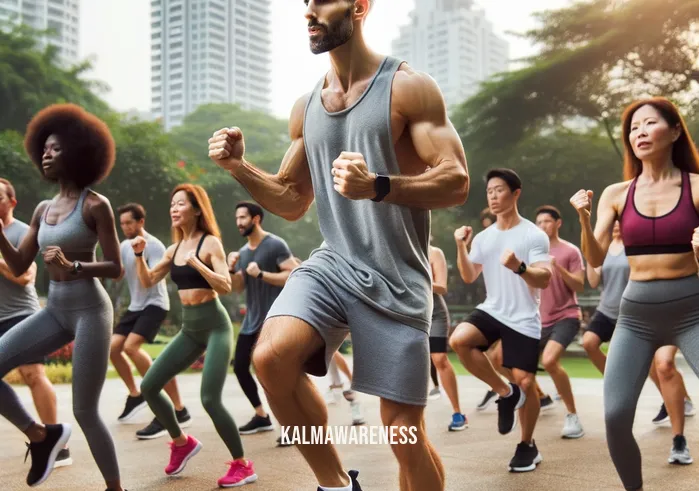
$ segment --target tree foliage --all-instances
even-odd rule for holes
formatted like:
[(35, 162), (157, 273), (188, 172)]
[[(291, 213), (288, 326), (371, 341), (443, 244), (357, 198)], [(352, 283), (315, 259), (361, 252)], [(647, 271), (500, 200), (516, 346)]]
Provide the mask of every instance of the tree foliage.
[(699, 43), (695, 23), (699, 18), (699, 0), (587, 0), (566, 8), (544, 12), (537, 15), (541, 25), (522, 36), (541, 48), (541, 53), (524, 61), (528, 64), (524, 68), (503, 74), (483, 84), (481, 91), (458, 108), (456, 114), (460, 134), (474, 149), (510, 146), (545, 126), (558, 124), (565, 119), (583, 117), (605, 124), (608, 136), (613, 137), (609, 118), (617, 120), (621, 109), (632, 100), (641, 96), (660, 95), (679, 98), (698, 80)]

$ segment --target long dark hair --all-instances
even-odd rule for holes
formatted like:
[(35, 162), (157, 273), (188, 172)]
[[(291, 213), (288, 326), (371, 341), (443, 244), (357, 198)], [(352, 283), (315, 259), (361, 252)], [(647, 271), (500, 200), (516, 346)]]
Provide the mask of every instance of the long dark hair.
[(628, 106), (623, 113), (622, 120), (624, 151), (624, 179), (629, 180), (639, 176), (642, 171), (642, 162), (635, 156), (629, 137), (633, 115), (642, 106), (649, 105), (655, 108), (671, 128), (679, 127), (681, 131), (679, 138), (674, 142), (672, 152), (672, 160), (674, 165), (683, 171), (694, 173), (699, 173), (699, 153), (687, 129), (686, 124), (677, 107), (667, 99), (661, 96), (637, 101)]

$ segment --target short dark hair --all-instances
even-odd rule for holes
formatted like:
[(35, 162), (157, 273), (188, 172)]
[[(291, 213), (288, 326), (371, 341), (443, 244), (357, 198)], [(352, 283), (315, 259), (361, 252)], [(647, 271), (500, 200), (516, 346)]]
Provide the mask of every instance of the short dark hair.
[(236, 210), (240, 208), (246, 208), (251, 216), (253, 218), (259, 215), (260, 219), (260, 223), (262, 223), (264, 216), (264, 212), (262, 208), (258, 204), (251, 202), (244, 201), (238, 203), (235, 208)]
[(4, 184), (6, 194), (7, 194), (10, 199), (16, 199), (16, 195), (15, 190), (13, 186), (10, 181), (4, 178), (0, 178), (0, 184)]
[(514, 170), (505, 168), (495, 168), (487, 172), (486, 179), (486, 185), (492, 178), (499, 178), (503, 180), (508, 186), (512, 192), (518, 189), (522, 189), (522, 183), (520, 178)]
[(554, 220), (558, 220), (562, 218), (561, 212), (555, 207), (551, 205), (544, 205), (537, 208), (535, 212), (536, 217), (542, 213), (550, 215)]
[(36, 114), (28, 124), (24, 142), (25, 151), (44, 177), (42, 162), (45, 144), (49, 136), (53, 134), (58, 137), (62, 146), (62, 158), (65, 163), (65, 177), (81, 188), (83, 188), (99, 183), (109, 175), (115, 162), (115, 143), (107, 125), (95, 115), (89, 113), (79, 106), (72, 104), (57, 104), (46, 107)]
[(146, 212), (143, 206), (137, 203), (128, 203), (120, 207), (119, 207), (117, 211), (119, 216), (122, 214), (130, 212), (135, 220), (138, 221), (142, 220), (146, 218)]
[(481, 222), (486, 219), (493, 221), (491, 222), (495, 222), (497, 218), (496, 217), (491, 211), (489, 207), (485, 207), (480, 213), (479, 218)]

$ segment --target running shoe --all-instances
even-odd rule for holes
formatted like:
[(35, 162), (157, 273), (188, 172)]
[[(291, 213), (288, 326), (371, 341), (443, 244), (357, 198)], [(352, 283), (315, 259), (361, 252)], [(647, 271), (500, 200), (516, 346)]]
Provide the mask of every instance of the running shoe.
[(196, 455), (202, 449), (202, 444), (192, 436), (187, 436), (187, 443), (182, 446), (177, 446), (174, 441), (169, 443), (171, 450), (170, 460), (165, 470), (166, 474), (171, 476), (181, 473), (190, 459)]
[(574, 439), (581, 438), (585, 433), (577, 414), (567, 414), (565, 418), (564, 426), (561, 434), (562, 438), (570, 439)]
[(146, 440), (155, 439), (166, 435), (167, 431), (163, 425), (159, 422), (157, 418), (154, 418), (147, 426), (140, 430), (136, 432), (137, 439), (142, 440)]
[(497, 397), (497, 393), (491, 390), (488, 390), (480, 404), (477, 406), (477, 410), (480, 411), (486, 410), (489, 406)]
[(435, 400), (440, 398), (441, 396), (441, 392), (439, 387), (433, 387), (435, 388), (431, 389), (428, 395), (428, 400)]
[(692, 401), (689, 399), (685, 399), (684, 403), (685, 413), (685, 417), (691, 417), (695, 415), (696, 411)]
[(350, 403), (352, 418), (352, 426), (356, 426), (365, 424), (365, 420), (361, 412), (361, 407), (359, 401), (354, 400)]
[(129, 395), (126, 400), (125, 407), (122, 413), (118, 418), (118, 421), (123, 423), (128, 421), (132, 419), (136, 414), (146, 407), (147, 407), (147, 403), (144, 398), (142, 394), (135, 397)]
[(461, 431), (468, 428), (468, 423), (467, 419), (464, 414), (455, 413), (452, 417), (452, 421), (447, 429), (450, 431)]
[(690, 454), (685, 437), (682, 435), (676, 435), (673, 439), (673, 444), (668, 462), (672, 464), (687, 465), (693, 463), (693, 459)]
[(32, 442), (27, 444), (27, 452), (25, 456), (25, 463), (28, 456), (31, 455), (31, 466), (26, 481), (30, 487), (37, 486), (43, 483), (50, 475), (54, 468), (55, 462), (58, 455), (65, 446), (71, 435), (71, 426), (67, 424), (59, 424), (55, 425), (46, 425), (46, 438), (41, 442)]
[(274, 430), (274, 425), (273, 425), (269, 416), (263, 417), (256, 414), (251, 420), (246, 424), (239, 428), (239, 433), (245, 435), (254, 434), (259, 432), (272, 431)]
[(526, 400), (526, 396), (517, 385), (510, 383), (512, 394), (507, 397), (499, 397), (496, 403), (498, 406), (498, 430), (500, 434), (505, 435), (511, 432), (515, 429), (517, 422), (517, 410), (522, 407)]
[[(352, 491), (362, 491), (362, 489), (359, 484), (357, 479), (358, 477), (359, 472), (355, 470), (350, 470), (348, 473), (349, 476), (351, 481)], [(316, 491), (322, 491), (322, 487), (318, 487)]]
[(665, 404), (663, 403), (660, 408), (659, 412), (657, 415), (652, 421), (654, 424), (659, 425), (663, 424), (670, 421), (670, 420)]
[(542, 462), (543, 458), (539, 452), (534, 441), (532, 443), (528, 444), (524, 442), (519, 443), (516, 448), (515, 454), (509, 464), (509, 472), (529, 472), (535, 470), (537, 465)]
[(54, 469), (57, 468), (68, 466), (72, 465), (73, 461), (70, 454), (70, 450), (68, 448), (64, 448), (59, 451), (56, 460), (54, 464)]
[(224, 488), (233, 487), (237, 487), (257, 481), (258, 476), (255, 472), (252, 461), (248, 460), (247, 464), (243, 464), (239, 459), (228, 463), (230, 467), (225, 475), (218, 480), (218, 486)]
[(553, 399), (552, 399), (550, 395), (548, 395), (544, 396), (546, 397), (540, 398), (540, 405), (541, 411), (547, 411), (552, 409), (555, 407), (555, 403)]

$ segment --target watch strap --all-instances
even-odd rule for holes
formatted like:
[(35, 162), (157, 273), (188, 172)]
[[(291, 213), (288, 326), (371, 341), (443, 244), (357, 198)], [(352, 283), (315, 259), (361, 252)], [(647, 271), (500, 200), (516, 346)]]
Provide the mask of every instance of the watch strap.
[(380, 174), (376, 174), (375, 185), (376, 196), (371, 200), (375, 202), (380, 202), (389, 194), (390, 190), (390, 179), (388, 176)]

